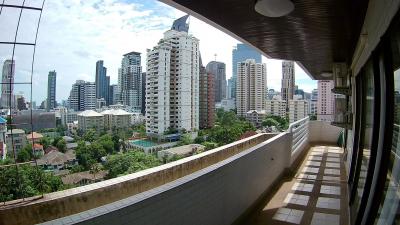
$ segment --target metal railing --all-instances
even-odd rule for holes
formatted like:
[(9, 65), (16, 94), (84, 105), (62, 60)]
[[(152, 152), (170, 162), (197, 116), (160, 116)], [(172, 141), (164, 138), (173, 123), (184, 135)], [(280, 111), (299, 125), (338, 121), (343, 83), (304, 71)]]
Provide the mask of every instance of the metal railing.
[(309, 135), (309, 121), (310, 121), (309, 117), (306, 117), (302, 119), (297, 121), (290, 124), (288, 130), (286, 131), (292, 134), (292, 152), (293, 152), (297, 151), (299, 147), (301, 147), (303, 143), (308, 141)]

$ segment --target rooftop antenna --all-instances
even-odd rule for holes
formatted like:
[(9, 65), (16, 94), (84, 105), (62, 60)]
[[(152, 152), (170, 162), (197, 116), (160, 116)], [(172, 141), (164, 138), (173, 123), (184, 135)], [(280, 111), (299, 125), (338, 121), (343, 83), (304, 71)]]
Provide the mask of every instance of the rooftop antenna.
[(216, 53), (214, 54), (215, 60), (216, 62), (217, 60), (217, 54)]

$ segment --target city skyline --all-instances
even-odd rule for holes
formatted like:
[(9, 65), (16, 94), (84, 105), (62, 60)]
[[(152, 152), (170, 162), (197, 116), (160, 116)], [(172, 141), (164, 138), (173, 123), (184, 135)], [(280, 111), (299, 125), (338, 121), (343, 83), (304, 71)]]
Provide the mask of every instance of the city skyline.
[[(46, 98), (46, 90), (40, 87), (47, 81), (48, 70), (56, 70), (58, 74), (57, 91), (57, 102), (68, 98), (70, 87), (76, 80), (95, 81), (95, 63), (102, 59), (107, 66), (111, 84), (116, 84), (121, 56), (127, 52), (136, 51), (145, 54), (147, 49), (153, 47), (162, 37), (165, 30), (169, 29), (171, 22), (185, 13), (157, 1), (148, 1), (144, 3), (139, 1), (109, 1), (103, 2), (95, 0), (94, 1), (76, 2), (50, 1), (46, 2), (38, 39), (38, 49), (35, 59), (33, 87), (33, 101), (40, 102)], [(210, 61), (216, 59), (226, 64), (226, 80), (232, 76), (232, 50), (239, 41), (211, 26), (193, 17), (189, 17), (191, 29), (189, 32), (200, 39), (200, 48), (205, 66)], [(263, 62), (267, 62), (268, 78), (268, 88), (280, 89), (280, 81), (281, 75), (280, 60), (267, 59), (263, 56)], [(30, 72), (29, 63), (25, 54), (32, 54), (28, 51), (24, 53), (17, 50), (15, 55), (16, 67), (16, 81), (25, 82)], [(310, 93), (316, 86), (316, 82), (311, 80), (303, 71), (296, 71), (299, 87)], [(4, 48), (0, 48), (0, 64), (12, 56), (9, 50)], [(24, 91), (26, 99), (30, 99), (28, 87), (24, 86), (17, 86), (15, 92)], [(61, 23), (66, 23), (63, 30), (58, 29)], [(143, 71), (146, 71), (144, 60), (142, 60)], [(296, 70), (302, 69), (296, 65)], [(7, 34), (0, 34), (1, 37)]]

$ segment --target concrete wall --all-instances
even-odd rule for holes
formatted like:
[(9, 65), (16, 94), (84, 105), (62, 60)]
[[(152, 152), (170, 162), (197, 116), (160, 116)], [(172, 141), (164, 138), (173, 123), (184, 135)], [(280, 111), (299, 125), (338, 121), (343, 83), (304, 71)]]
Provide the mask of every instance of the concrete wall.
[(314, 143), (325, 143), (336, 144), (338, 139), (339, 135), (343, 128), (337, 127), (330, 124), (330, 122), (318, 121), (310, 121), (309, 126), (309, 142)]
[(119, 201), (77, 214), (45, 223), (49, 224), (55, 223), (66, 224), (71, 223), (92, 224), (153, 224), (174, 225), (181, 224), (218, 225), (231, 224), (241, 215), (278, 179), (289, 164), (290, 158), (290, 135), (285, 132), (264, 142), (237, 154), (225, 160), (164, 185)]
[[(253, 147), (263, 142), (277, 134), (258, 134), (253, 136), (212, 150), (163, 165), (116, 178), (93, 184), (71, 189), (64, 191), (45, 194), (43, 198), (38, 199), (34, 197), (25, 199), (25, 201), (19, 200), (4, 203), (6, 205), (0, 205), (0, 224), (34, 224), (70, 215), (91, 209), (123, 199), (152, 189), (186, 176), (213, 165)], [(281, 151), (286, 148), (280, 146)]]

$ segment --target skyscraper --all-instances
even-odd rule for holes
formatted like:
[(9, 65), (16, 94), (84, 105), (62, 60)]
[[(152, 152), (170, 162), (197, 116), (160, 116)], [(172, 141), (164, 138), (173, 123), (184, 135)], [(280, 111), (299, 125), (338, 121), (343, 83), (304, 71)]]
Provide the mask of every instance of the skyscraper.
[(141, 74), (142, 70), (141, 65), (141, 58), (140, 53), (136, 52), (131, 52), (123, 55), (121, 66), (119, 70), (119, 82), (118, 84), (120, 92), (120, 102), (125, 105), (130, 107), (133, 111), (141, 112), (142, 98), (141, 87), (142, 87), (141, 78)]
[(215, 90), (214, 88), (215, 94), (215, 102), (221, 102), (222, 99), (226, 98), (226, 68), (225, 63), (222, 62), (212, 61), (207, 64), (206, 69), (207, 73), (209, 73), (213, 74), (215, 85), (214, 83)]
[(310, 114), (313, 115), (317, 115), (318, 95), (318, 89), (313, 89), (311, 94), (310, 107)]
[(15, 98), (13, 92), (14, 85), (15, 65), (15, 61), (13, 60), (5, 60), (3, 66), (2, 73), (1, 98), (0, 103), (1, 101), (1, 108), (15, 108)]
[(68, 101), (69, 108), (74, 110), (77, 111), (82, 111), (86, 110), (95, 109), (97, 100), (96, 95), (96, 84), (93, 82), (86, 82), (82, 80), (77, 80), (75, 84), (72, 85), (72, 87)]
[[(239, 43), (232, 51), (232, 77), (230, 80), (232, 89), (231, 87), (227, 90), (231, 93), (227, 95), (229, 96), (230, 94), (231, 98), (235, 98), (236, 96), (236, 90), (237, 70), (237, 64), (246, 60), (247, 59), (254, 59), (256, 63), (261, 63), (261, 54), (256, 50), (252, 47), (245, 44)], [(229, 83), (228, 86), (230, 86)]]
[(201, 57), (200, 56), (199, 85), (199, 128), (210, 128), (214, 126), (214, 118), (215, 108), (214, 93), (215, 95), (214, 86), (215, 84), (213, 74), (207, 72), (201, 61)]
[(293, 100), (294, 91), (295, 85), (295, 79), (294, 62), (292, 61), (283, 61), (282, 64), (282, 73), (281, 92), (282, 100), (286, 100), (287, 108), (289, 105), (289, 100)]
[(146, 98), (145, 100), (146, 86), (146, 73), (144, 72), (142, 72), (141, 77), (141, 111), (142, 115), (145, 115), (145, 106)]
[(120, 100), (119, 94), (119, 90), (118, 85), (114, 84), (112, 85), (110, 85), (110, 95), (109, 93), (111, 101), (110, 104), (111, 105), (119, 103), (119, 98)]
[(57, 106), (56, 105), (56, 71), (54, 70), (52, 71), (50, 71), (48, 75), (48, 79), (47, 96), (47, 100), (46, 105), (47, 103), (46, 110), (49, 111)]
[(331, 91), (334, 87), (334, 81), (330, 80), (319, 80), (318, 83), (318, 92), (317, 113), (317, 120), (326, 121), (333, 121), (334, 115), (334, 105), (335, 101), (334, 99), (334, 95)]
[[(102, 98), (107, 99), (109, 88), (109, 83), (107, 84), (107, 68), (102, 64), (104, 64), (103, 60), (100, 60), (96, 62), (96, 76), (95, 80), (96, 88), (96, 97), (97, 99)], [(108, 76), (108, 80), (109, 82), (109, 77)]]
[(238, 116), (245, 116), (248, 111), (253, 110), (265, 110), (266, 92), (266, 84), (267, 80), (266, 75), (266, 63), (256, 63), (254, 59), (249, 59), (243, 62), (238, 63), (237, 86), (237, 91), (236, 102), (237, 112)]
[(158, 45), (151, 50), (147, 51), (146, 93), (146, 131), (148, 135), (155, 136), (160, 136), (169, 128), (192, 132), (199, 129), (199, 40), (187, 33), (189, 27), (186, 23), (187, 15), (174, 21), (172, 28), (164, 33), (164, 38), (159, 41)]

